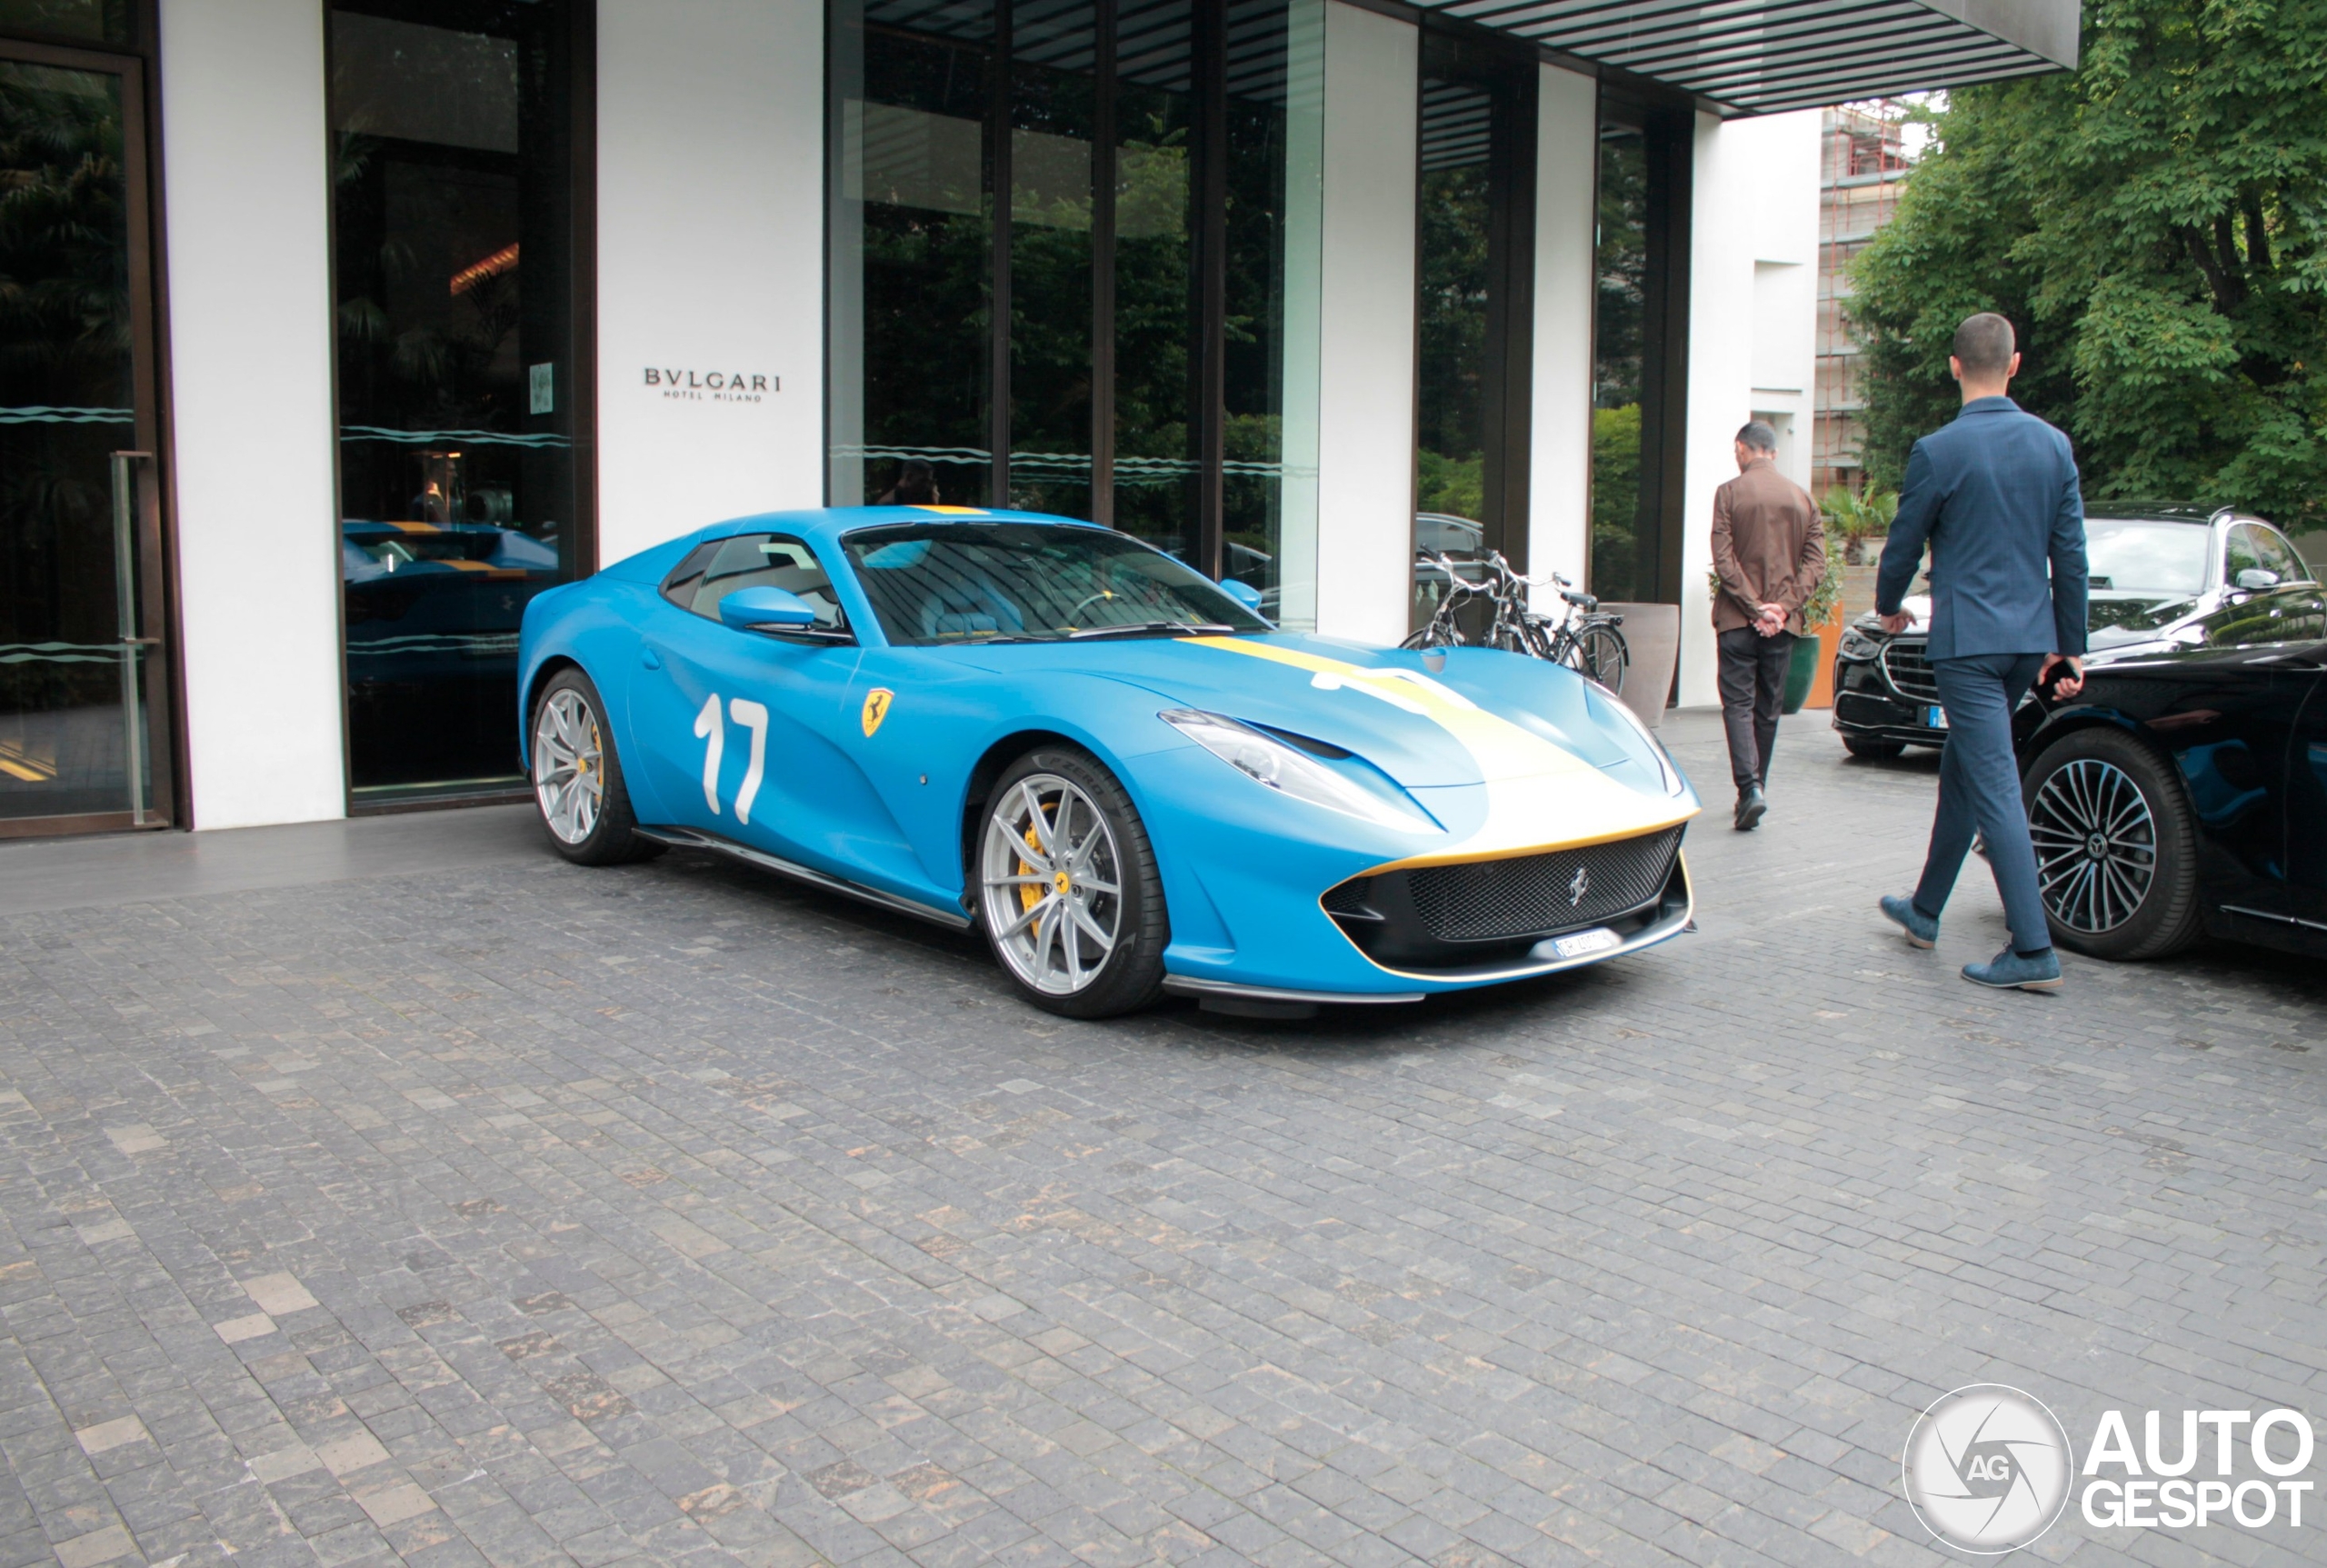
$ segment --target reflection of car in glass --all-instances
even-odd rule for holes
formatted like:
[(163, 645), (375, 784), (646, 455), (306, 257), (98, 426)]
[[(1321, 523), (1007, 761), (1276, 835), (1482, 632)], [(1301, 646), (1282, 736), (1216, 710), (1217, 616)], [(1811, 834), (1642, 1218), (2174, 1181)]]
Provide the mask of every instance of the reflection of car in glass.
[(2043, 895), (2055, 941), (2075, 951), (2114, 960), (2163, 956), (2205, 933), (2327, 957), (2327, 640), (2152, 649), (2113, 658), (2090, 670), (2079, 697), (2060, 705), (2038, 699), (2017, 716), (2024, 787)]
[[(2274, 526), (2233, 511), (2161, 508), (2088, 516), (2086, 525), (2091, 587), (2088, 618), (2089, 663), (2173, 649), (2263, 645), (2327, 636), (2327, 601), (2307, 565)], [(1870, 612), (1843, 631), (1834, 666), (1833, 724), (1853, 756), (1896, 757), (1908, 744), (1940, 745), (1945, 741), (1944, 717), (1927, 654), (1930, 599), (1925, 592), (1903, 602), (1914, 623), (1893, 637)]]
[(507, 528), (485, 524), (349, 520), (340, 527), (350, 681), (359, 686), (434, 681), (449, 676), (514, 678), (517, 635), (526, 601), (556, 576), (558, 559), (555, 544)]
[(892, 506), (778, 514), (715, 525), (539, 595), (525, 615), (521, 709), (536, 792), (553, 842), (570, 860), (607, 864), (676, 843), (705, 845), (827, 888), (954, 927), (979, 925), (1017, 989), (1036, 1005), (1087, 1017), (1125, 1011), (1175, 991), (1231, 1010), (1300, 1012), (1323, 1001), (1390, 1002), (1543, 974), (1639, 950), (1681, 932), (1693, 907), (1680, 837), (1698, 805), (1683, 774), (1623, 705), (1564, 668), (1480, 650), (1376, 651), (1274, 631), (1238, 595), (1124, 534), (1028, 514)]

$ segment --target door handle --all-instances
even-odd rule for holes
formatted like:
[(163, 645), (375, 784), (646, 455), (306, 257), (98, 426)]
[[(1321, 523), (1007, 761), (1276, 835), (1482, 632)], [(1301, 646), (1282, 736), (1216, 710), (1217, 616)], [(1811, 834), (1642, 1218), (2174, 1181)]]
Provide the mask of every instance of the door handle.
[(640, 652), (640, 662), (643, 667), (648, 670), (658, 670), (662, 668), (662, 663), (656, 652), (651, 647), (642, 645)]

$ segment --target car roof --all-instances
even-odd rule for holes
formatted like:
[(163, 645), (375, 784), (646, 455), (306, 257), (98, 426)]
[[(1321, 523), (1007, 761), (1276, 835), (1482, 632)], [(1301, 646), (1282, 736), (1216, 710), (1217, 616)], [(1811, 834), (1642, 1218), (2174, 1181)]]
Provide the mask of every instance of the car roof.
[(1073, 517), (1011, 509), (945, 505), (894, 504), (811, 508), (766, 513), (727, 519), (696, 531), (694, 540), (704, 541), (755, 530), (796, 534), (810, 544), (835, 541), (842, 535), (864, 527), (902, 524), (938, 524), (1026, 523), (1104, 529), (1103, 525)]

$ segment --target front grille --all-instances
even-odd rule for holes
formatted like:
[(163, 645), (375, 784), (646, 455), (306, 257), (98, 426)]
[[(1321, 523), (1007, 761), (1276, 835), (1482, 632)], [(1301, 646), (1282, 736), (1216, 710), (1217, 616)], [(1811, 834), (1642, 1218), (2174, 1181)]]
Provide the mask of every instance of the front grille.
[(1655, 901), (1670, 875), (1682, 833), (1676, 828), (1633, 839), (1523, 857), (1423, 868), (1406, 874), (1413, 905), (1429, 934), (1440, 941), (1481, 941), (1529, 936), (1603, 921)]
[(1886, 643), (1881, 656), (1883, 670), (1893, 689), (1911, 700), (1926, 703), (1939, 703), (1940, 694), (1927, 652), (1927, 640), (1901, 638)]

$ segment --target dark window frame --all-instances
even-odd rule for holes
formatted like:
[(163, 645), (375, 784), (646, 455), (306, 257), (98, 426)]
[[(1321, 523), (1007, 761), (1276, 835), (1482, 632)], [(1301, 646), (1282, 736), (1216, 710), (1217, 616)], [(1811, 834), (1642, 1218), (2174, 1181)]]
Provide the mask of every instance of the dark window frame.
[[(569, 266), (568, 314), (569, 374), (556, 390), (571, 415), (573, 581), (583, 581), (601, 568), (597, 463), (598, 388), (597, 385), (596, 0), (569, 0), (567, 21), (568, 100), (564, 128), (567, 139), (568, 188), (565, 194)], [(348, 816), (373, 815), (532, 798), (527, 785), (452, 795), (422, 792), (398, 798), (358, 799), (355, 779), (345, 594), (334, 597), (338, 642), (343, 784)], [(326, 95), (325, 152), (327, 168), (335, 155), (327, 95), (333, 76), (331, 16), (339, 10), (459, 28), (474, 10), (465, 0), (319, 0), (324, 40), (323, 75)], [(341, 501), (338, 334), (331, 334), (332, 461), (335, 510), (344, 510)], [(335, 299), (339, 237), (335, 202), (326, 208), (326, 237)]]
[(145, 349), (135, 360), (135, 449), (146, 454), (135, 501), (138, 534), (141, 634), (154, 640), (144, 697), (145, 753), (151, 779), (145, 824), (134, 823), (128, 811), (0, 820), (0, 839), (189, 825), (192, 808), (188, 740), (178, 717), (185, 710), (182, 624), (176, 568), (178, 530), (171, 457), (174, 428), (165, 235), (165, 173), (158, 45), (158, 0), (130, 0), (128, 38), (118, 42), (0, 25), (0, 55), (26, 63), (114, 74), (124, 76), (125, 143), (136, 148), (137, 159), (125, 173), (131, 303), (135, 330), (145, 335)]
[[(1422, 18), (1418, 96), (1431, 81), (1454, 79), (1484, 91), (1493, 98), (1487, 171), (1488, 231), (1488, 297), (1482, 385), (1483, 414), (1482, 549), (1500, 551), (1519, 572), (1527, 572), (1532, 494), (1533, 396), (1541, 51), (1531, 44), (1431, 12)], [(1419, 452), (1422, 308), (1416, 297), (1415, 422)], [(1415, 229), (1417, 289), (1423, 284), (1423, 228), (1418, 209)], [(1416, 136), (1416, 191), (1420, 203), (1423, 146)], [(1420, 511), (1419, 462), (1413, 511)], [(1411, 542), (1419, 544), (1418, 522)]]
[[(1637, 537), (1653, 543), (1655, 558), (1646, 575), (1653, 603), (1683, 604), (1690, 294), (1695, 104), (1684, 95), (1634, 79), (1601, 75), (1596, 125), (1623, 125), (1642, 133), (1645, 153), (1647, 227), (1643, 311), (1642, 436)], [(1595, 287), (1591, 341), (1596, 360), (1599, 322)], [(1598, 211), (1599, 171), (1595, 162), (1593, 211)], [(1588, 539), (1584, 575), (1589, 591), (1599, 592), (1590, 581)], [(1592, 450), (1588, 412), (1584, 450)]]

